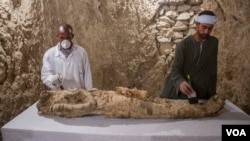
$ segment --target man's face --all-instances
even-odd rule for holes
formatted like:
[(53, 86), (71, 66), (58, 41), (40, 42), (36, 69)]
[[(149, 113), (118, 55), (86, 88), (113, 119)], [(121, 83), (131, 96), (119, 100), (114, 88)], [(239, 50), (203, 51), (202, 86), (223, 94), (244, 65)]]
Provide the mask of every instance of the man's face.
[(73, 37), (73, 34), (68, 30), (64, 29), (61, 27), (60, 26), (58, 31), (57, 38), (59, 42), (60, 42), (66, 39), (70, 41), (70, 43)]
[(200, 37), (205, 40), (208, 36), (209, 37), (210, 34), (213, 28), (213, 25), (211, 24), (196, 23), (197, 25), (197, 31)]

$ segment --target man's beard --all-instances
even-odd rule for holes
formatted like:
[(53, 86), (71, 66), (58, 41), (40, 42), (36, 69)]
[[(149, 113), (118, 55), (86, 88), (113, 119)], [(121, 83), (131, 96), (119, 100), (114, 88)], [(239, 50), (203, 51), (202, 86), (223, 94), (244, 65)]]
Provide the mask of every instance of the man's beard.
[(211, 35), (208, 34), (199, 34), (202, 39), (205, 40)]

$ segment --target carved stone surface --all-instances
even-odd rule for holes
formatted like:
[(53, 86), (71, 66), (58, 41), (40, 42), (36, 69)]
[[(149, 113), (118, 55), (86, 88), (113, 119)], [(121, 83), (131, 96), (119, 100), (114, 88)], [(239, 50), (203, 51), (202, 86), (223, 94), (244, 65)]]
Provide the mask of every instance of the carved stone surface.
[(64, 90), (62, 91), (43, 91), (40, 96), (41, 96), (37, 106), (39, 113), (43, 114), (56, 115), (71, 118), (75, 117), (79, 117), (87, 115), (104, 115), (110, 118), (198, 118), (210, 116), (214, 116), (219, 110), (223, 108), (225, 100), (222, 96), (217, 95), (206, 101), (202, 103), (196, 104), (190, 104), (186, 101), (180, 100), (173, 100), (157, 98), (150, 98), (146, 91), (135, 89), (130, 89), (122, 87), (117, 87), (115, 91), (95, 90), (97, 89), (88, 91), (82, 89), (69, 91)]

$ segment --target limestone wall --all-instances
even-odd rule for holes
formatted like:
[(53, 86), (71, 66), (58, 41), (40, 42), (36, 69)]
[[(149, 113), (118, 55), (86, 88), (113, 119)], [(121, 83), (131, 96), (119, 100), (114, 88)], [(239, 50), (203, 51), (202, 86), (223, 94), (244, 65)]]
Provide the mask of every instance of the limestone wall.
[(169, 70), (170, 65), (173, 59), (175, 46), (182, 38), (194, 32), (193, 19), (198, 12), (202, 9), (207, 9), (214, 10), (219, 19), (212, 33), (220, 39), (219, 48), (219, 68), (218, 93), (224, 95), (247, 112), (250, 113), (250, 92), (249, 88), (250, 80), (250, 60), (249, 53), (250, 15), (250, 0), (152, 0), (139, 1), (129, 0), (62, 0), (0, 0), (0, 68), (0, 127), (16, 116), (39, 98), (39, 93), (47, 88), (41, 83), (40, 76), (40, 72), (42, 64), (42, 56), (46, 50), (57, 43), (56, 38), (56, 34), (57, 26), (63, 22), (67, 22), (73, 26), (75, 35), (74, 43), (84, 46), (88, 53), (93, 74), (94, 87), (105, 90), (113, 89), (118, 86), (147, 90), (153, 96), (158, 96)]

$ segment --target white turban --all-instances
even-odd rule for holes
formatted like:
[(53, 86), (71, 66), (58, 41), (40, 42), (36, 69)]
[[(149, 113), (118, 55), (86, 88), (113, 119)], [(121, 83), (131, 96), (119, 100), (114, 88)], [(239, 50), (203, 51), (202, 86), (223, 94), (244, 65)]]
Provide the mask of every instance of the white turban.
[(214, 25), (215, 24), (217, 20), (216, 16), (208, 15), (199, 15), (201, 16), (197, 16), (196, 21), (197, 22), (205, 24), (210, 24)]

